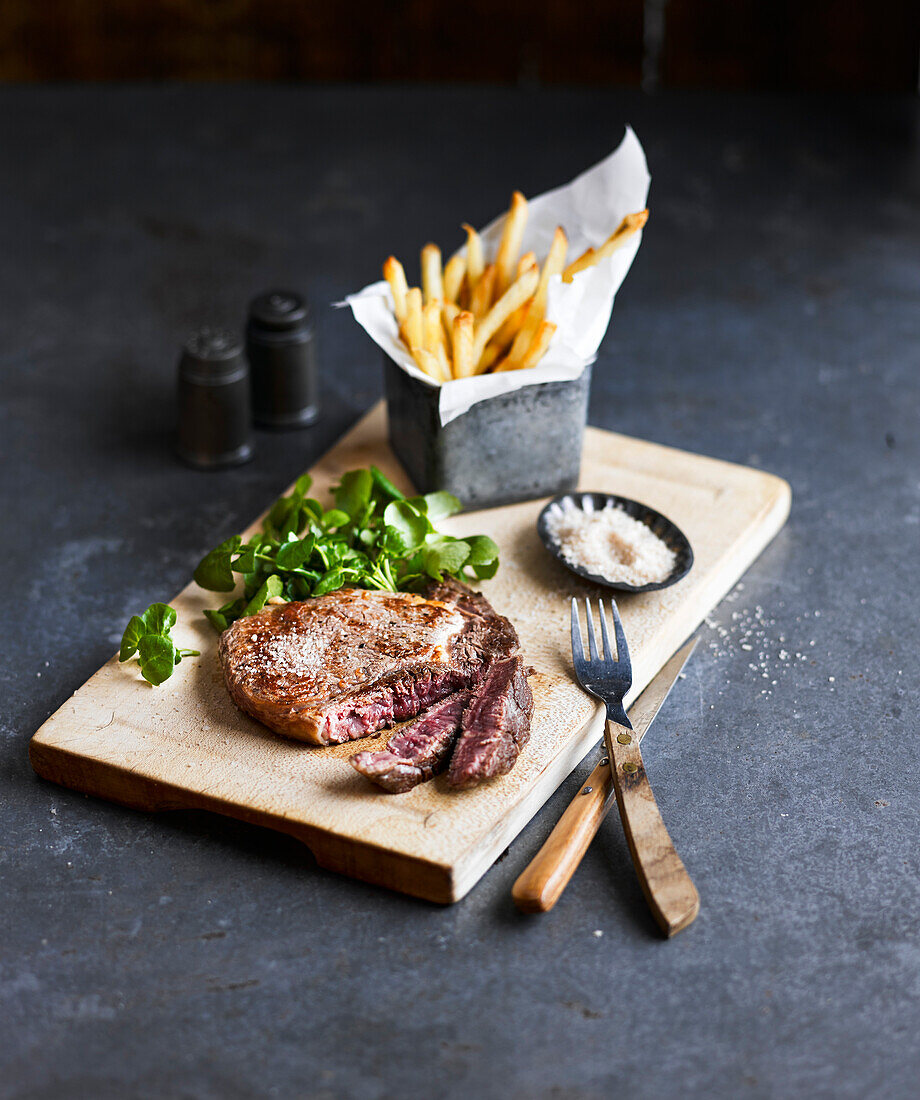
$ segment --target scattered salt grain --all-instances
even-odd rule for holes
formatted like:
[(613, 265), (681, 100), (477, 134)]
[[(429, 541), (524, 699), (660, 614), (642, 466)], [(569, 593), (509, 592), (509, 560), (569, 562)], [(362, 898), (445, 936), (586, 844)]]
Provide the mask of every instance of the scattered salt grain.
[(552, 509), (547, 518), (547, 528), (551, 536), (559, 545), (561, 554), (567, 562), (613, 581), (639, 586), (665, 581), (674, 569), (676, 554), (647, 526), (618, 507), (607, 507), (592, 513), (571, 505)]

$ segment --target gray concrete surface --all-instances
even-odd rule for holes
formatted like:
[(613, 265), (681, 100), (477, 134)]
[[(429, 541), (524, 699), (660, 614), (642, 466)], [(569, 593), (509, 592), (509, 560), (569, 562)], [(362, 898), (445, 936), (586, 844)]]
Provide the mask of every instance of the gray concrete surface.
[[(920, 198), (916, 100), (743, 98), (619, 93), (97, 87), (0, 90), (0, 435), (4, 564), (0, 735), (0, 1096), (7, 1098), (506, 1098), (510, 1100), (607, 1100), (611, 1097), (913, 1098), (920, 1088), (920, 888), (917, 708), (920, 517)], [(669, 944), (658, 939), (633, 875), (619, 824), (611, 819), (554, 913), (537, 919), (516, 914), (508, 891), (575, 791), (587, 760), (463, 903), (439, 909), (322, 872), (295, 841), (206, 815), (144, 816), (37, 781), (26, 760), (29, 735), (110, 655), (128, 615), (182, 587), (202, 552), (241, 526), (379, 396), (380, 354), (346, 315), (325, 305), (374, 277), (389, 250), (408, 257), (429, 237), (450, 244), (462, 219), (483, 224), (518, 186), (530, 194), (559, 183), (608, 152), (630, 121), (645, 144), (653, 175), (650, 224), (594, 373), (592, 423), (777, 472), (794, 485), (791, 522), (702, 631), (703, 644), (644, 746), (664, 814), (704, 899), (697, 924)], [(240, 324), (248, 296), (278, 282), (306, 291), (318, 308), (324, 383), (323, 421), (304, 433), (258, 436), (258, 461), (227, 473), (201, 474), (180, 467), (169, 450), (177, 342), (198, 321)]]

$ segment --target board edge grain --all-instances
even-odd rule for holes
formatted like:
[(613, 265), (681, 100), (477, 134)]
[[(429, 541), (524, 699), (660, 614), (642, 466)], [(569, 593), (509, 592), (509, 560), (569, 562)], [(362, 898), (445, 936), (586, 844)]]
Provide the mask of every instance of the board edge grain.
[(456, 900), (453, 869), (448, 865), (397, 852), (357, 839), (340, 837), (332, 831), (295, 821), (263, 809), (253, 810), (241, 804), (167, 783), (106, 761), (92, 760), (92, 768), (85, 767), (86, 758), (58, 745), (47, 744), (33, 737), (29, 747), (30, 763), (36, 774), (43, 780), (144, 813), (166, 813), (178, 811), (205, 811), (289, 835), (303, 844), (310, 852), (319, 867), (444, 906)]

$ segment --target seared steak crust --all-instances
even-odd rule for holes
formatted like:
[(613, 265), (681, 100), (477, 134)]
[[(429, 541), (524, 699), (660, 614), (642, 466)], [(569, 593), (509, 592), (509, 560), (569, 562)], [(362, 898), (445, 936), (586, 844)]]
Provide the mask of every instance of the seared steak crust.
[(449, 786), (458, 789), (467, 789), (475, 786), (484, 779), (505, 774), (510, 771), (529, 738), (534, 705), (533, 695), (527, 680), (530, 669), (525, 669), (521, 656), (512, 656), (494, 663), (463, 714), (461, 733), (451, 758), (447, 779)]
[(280, 734), (320, 744), (335, 744), (357, 738), (413, 717), (445, 697), (478, 684), (491, 663), (517, 650), (518, 638), (510, 622), (496, 613), (484, 598), (456, 582), (433, 584), (421, 594), (376, 592), (346, 589), (317, 598), (268, 607), (231, 625), (221, 636), (219, 653), (228, 690), (239, 707)]
[(462, 691), (449, 696), (437, 703), (398, 731), (388, 742), (385, 751), (362, 751), (349, 758), (352, 766), (381, 788), (391, 793), (403, 793), (446, 769), (453, 745), (460, 730), (462, 714), (470, 699), (470, 692)]

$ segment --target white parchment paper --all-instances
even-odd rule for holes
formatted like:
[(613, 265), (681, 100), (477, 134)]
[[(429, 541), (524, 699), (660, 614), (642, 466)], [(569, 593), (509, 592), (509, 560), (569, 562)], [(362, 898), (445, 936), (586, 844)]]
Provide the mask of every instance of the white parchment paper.
[[(559, 275), (550, 280), (546, 318), (559, 326), (544, 357), (536, 368), (448, 381), (440, 386), (439, 411), (442, 426), (478, 402), (531, 384), (576, 378), (594, 359), (608, 326), (616, 293), (625, 278), (641, 243), (640, 231), (615, 253), (576, 275), (570, 284), (563, 284)], [(615, 152), (567, 184), (529, 200), (529, 213), (521, 252), (533, 250), (540, 261), (547, 255), (556, 225), (564, 227), (569, 243), (567, 262), (574, 260), (587, 248), (602, 245), (626, 214), (645, 209), (650, 182), (644, 150), (630, 127)], [(429, 385), (435, 384), (419, 369), (399, 338), (390, 289), (386, 281), (377, 282), (346, 298), (355, 318), (379, 346), (410, 375)], [(502, 215), (481, 232), (487, 261), (496, 254), (506, 215)]]

